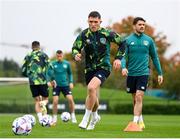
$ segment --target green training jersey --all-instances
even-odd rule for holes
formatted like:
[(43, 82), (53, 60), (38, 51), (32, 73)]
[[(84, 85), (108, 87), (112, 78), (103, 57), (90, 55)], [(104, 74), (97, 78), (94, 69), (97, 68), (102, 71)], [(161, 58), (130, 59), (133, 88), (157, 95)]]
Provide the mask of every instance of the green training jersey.
[(112, 42), (116, 43), (119, 47), (118, 51), (115, 58), (117, 59), (121, 59), (122, 58), (124, 54), (125, 48), (122, 42), (122, 37), (118, 34), (110, 30), (104, 28), (100, 28), (98, 31), (94, 32), (90, 31), (90, 29), (88, 28), (83, 31), (82, 31), (73, 44), (72, 51), (73, 56), (74, 56), (79, 53), (81, 53), (81, 50), (84, 49), (85, 55), (85, 73), (89, 71), (95, 70), (98, 69), (104, 69), (109, 71), (111, 70), (110, 57), (110, 43)]
[(47, 55), (45, 53), (38, 50), (37, 51), (33, 51), (27, 55), (24, 59), (22, 69), (22, 74), (30, 79), (29, 80), (30, 85), (40, 85), (47, 84), (47, 80), (46, 77), (47, 71), (49, 64), (49, 59)]
[(122, 64), (122, 68), (126, 68), (126, 64), (127, 62), (128, 74), (130, 76), (134, 76), (149, 75), (150, 73), (149, 66), (149, 62), (150, 58), (151, 58), (156, 69), (158, 73), (158, 75), (162, 75), (162, 71), (156, 48), (156, 46), (152, 38), (147, 35), (143, 33), (139, 35), (133, 33), (130, 35), (125, 39), (126, 43), (126, 48), (125, 57), (121, 60)]
[(54, 60), (56, 61), (52, 61), (51, 64), (51, 65), (48, 70), (48, 80), (50, 81), (55, 80), (57, 84), (57, 86), (63, 87), (65, 86), (69, 86), (69, 83), (73, 83), (73, 78), (70, 64), (69, 62), (65, 60), (61, 61)]

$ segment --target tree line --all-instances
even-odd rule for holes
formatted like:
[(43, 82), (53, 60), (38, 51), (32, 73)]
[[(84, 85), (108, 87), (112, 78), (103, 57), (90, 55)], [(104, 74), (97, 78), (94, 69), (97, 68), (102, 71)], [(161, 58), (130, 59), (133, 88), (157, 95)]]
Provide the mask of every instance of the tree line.
[(5, 59), (1, 60), (0, 61), (0, 77), (20, 77), (21, 75), (21, 68), (17, 62), (12, 59), (3, 58)]

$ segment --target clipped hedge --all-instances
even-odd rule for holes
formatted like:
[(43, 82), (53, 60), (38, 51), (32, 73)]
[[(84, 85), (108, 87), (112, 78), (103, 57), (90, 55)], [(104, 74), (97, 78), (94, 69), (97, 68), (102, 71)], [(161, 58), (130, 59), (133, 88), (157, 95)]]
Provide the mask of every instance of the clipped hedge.
[[(160, 104), (145, 104), (143, 107), (143, 114), (156, 114), (179, 115), (180, 113), (180, 105), (178, 104), (170, 104), (166, 105)], [(6, 105), (4, 104), (0, 104), (0, 113), (34, 113), (34, 105), (24, 105), (10, 104)], [(106, 113), (123, 114), (132, 114), (133, 112), (133, 108), (132, 104), (117, 104), (113, 106), (115, 107), (108, 107), (108, 111)], [(84, 113), (84, 111), (80, 112), (83, 113)], [(49, 111), (50, 113), (52, 112), (50, 111)]]
[[(147, 105), (143, 105), (143, 114), (163, 114), (172, 115), (176, 115), (180, 114), (180, 105), (176, 104), (162, 105), (164, 104), (145, 104)], [(110, 113), (125, 114), (132, 114), (133, 112), (133, 108), (132, 104), (117, 104), (116, 106), (115, 104), (113, 111)]]
[(34, 113), (34, 105), (24, 105), (10, 104), (0, 104), (0, 113)]

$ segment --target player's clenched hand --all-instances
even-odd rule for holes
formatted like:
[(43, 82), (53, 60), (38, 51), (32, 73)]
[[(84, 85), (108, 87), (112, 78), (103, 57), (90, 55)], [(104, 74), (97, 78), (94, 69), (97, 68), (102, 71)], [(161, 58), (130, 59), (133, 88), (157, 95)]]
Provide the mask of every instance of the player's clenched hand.
[(163, 76), (161, 75), (158, 76), (158, 82), (160, 86), (163, 82)]
[(51, 82), (49, 82), (47, 83), (48, 87), (52, 87), (52, 86)]
[(56, 88), (57, 84), (55, 80), (53, 80), (52, 83), (53, 87)]
[(73, 83), (70, 83), (69, 85), (70, 89), (73, 89), (74, 86)]
[(75, 61), (81, 61), (81, 54), (76, 54), (74, 58), (75, 58)]
[(47, 83), (47, 84), (49, 87), (53, 87), (56, 88), (57, 84), (55, 80), (52, 81)]
[(127, 68), (123, 68), (125, 69), (122, 69), (122, 76), (127, 76), (128, 75), (128, 71)]
[(119, 70), (121, 66), (121, 61), (118, 59), (116, 59), (113, 63), (113, 67), (115, 70)]

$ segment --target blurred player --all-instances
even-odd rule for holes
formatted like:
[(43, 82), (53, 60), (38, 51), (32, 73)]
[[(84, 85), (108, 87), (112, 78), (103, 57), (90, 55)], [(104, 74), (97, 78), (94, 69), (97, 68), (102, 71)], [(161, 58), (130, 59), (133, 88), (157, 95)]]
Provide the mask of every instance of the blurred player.
[(30, 89), (32, 93), (32, 97), (34, 98), (35, 104), (35, 112), (36, 112), (40, 122), (42, 118), (42, 114), (43, 115), (47, 113), (46, 105), (48, 102), (48, 89), (46, 77), (47, 71), (49, 64), (49, 59), (47, 55), (43, 52), (40, 49), (40, 43), (37, 41), (33, 41), (32, 44), (32, 52), (29, 53), (24, 59), (23, 65), (22, 68), (22, 74), (27, 77), (29, 78)]
[(73, 89), (73, 78), (70, 63), (66, 60), (63, 59), (63, 52), (60, 50), (59, 49), (56, 53), (56, 60), (51, 62), (51, 65), (48, 71), (49, 79), (49, 81), (53, 81), (48, 83), (48, 85), (53, 87), (53, 123), (55, 126), (57, 122), (57, 118), (58, 108), (57, 108), (59, 97), (61, 91), (68, 101), (71, 114), (71, 117), (72, 123), (77, 123), (77, 121), (75, 115), (75, 106), (71, 90)]

